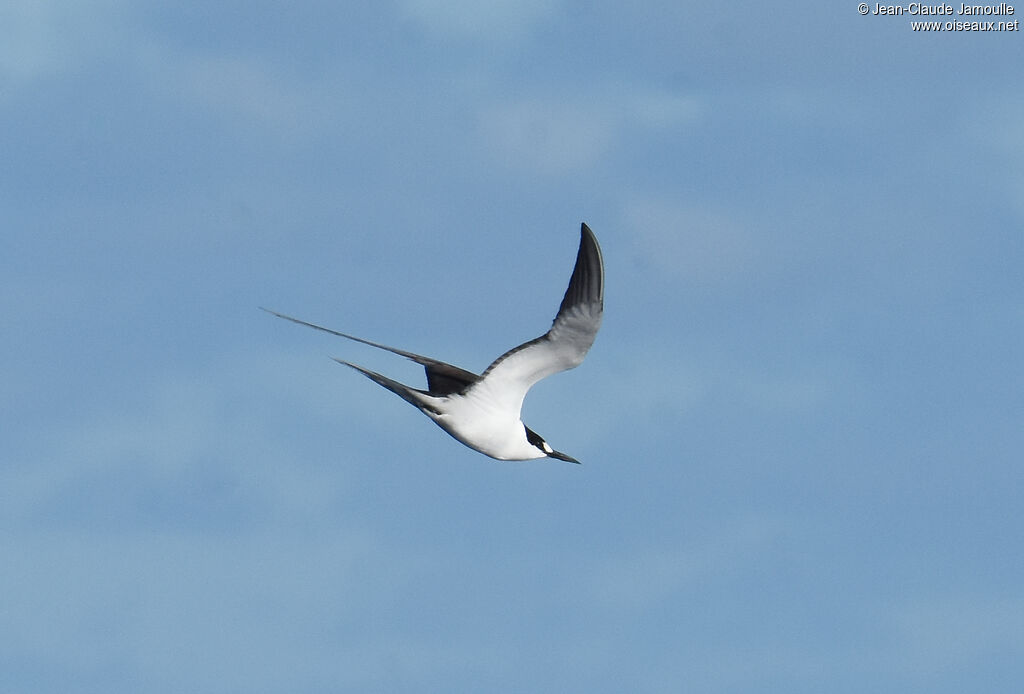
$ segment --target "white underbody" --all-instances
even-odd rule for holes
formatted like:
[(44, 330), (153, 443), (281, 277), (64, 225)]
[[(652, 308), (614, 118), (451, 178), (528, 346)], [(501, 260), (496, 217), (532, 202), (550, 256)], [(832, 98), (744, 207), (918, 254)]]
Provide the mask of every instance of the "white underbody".
[(432, 408), (438, 410), (440, 414), (428, 409), (422, 410), (443, 429), (457, 440), (471, 448), (491, 457), (501, 460), (526, 460), (544, 458), (546, 453), (527, 441), (525, 428), (519, 417), (519, 413), (495, 406), (474, 389), (467, 394), (438, 397), (425, 396), (424, 400)]
[(601, 315), (599, 307), (579, 306), (563, 312), (545, 337), (524, 345), (503, 356), (484, 374), (483, 378), (463, 393), (444, 396), (421, 395), (427, 407), (423, 411), (448, 433), (467, 446), (494, 458), (502, 460), (528, 460), (542, 458), (553, 451), (545, 442), (540, 449), (528, 440), (520, 415), (523, 401), (527, 392), (536, 382), (549, 375), (574, 368), (581, 363), (600, 325)]

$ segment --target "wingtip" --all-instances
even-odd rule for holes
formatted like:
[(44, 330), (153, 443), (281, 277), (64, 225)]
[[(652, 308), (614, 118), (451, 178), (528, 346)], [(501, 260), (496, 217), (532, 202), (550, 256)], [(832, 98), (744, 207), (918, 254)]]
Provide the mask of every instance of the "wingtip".
[[(600, 256), (600, 247), (595, 235), (587, 223), (583, 222), (581, 225), (581, 247), (585, 245), (589, 245), (595, 248), (598, 255)], [(603, 265), (603, 259), (601, 261)]]

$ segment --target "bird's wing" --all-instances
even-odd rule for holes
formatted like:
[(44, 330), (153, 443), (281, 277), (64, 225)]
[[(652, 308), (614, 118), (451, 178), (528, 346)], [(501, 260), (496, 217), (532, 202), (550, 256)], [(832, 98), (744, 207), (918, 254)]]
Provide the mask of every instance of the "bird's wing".
[(327, 333), (391, 352), (407, 358), (425, 367), (428, 384), (429, 394), (438, 396), (461, 392), (482, 378), (471, 372), (438, 360), (347, 334), (312, 323), (262, 307), (259, 308), (277, 317)]
[(573, 272), (558, 312), (549, 331), (544, 335), (511, 349), (496, 360), (484, 371), (480, 381), (467, 390), (467, 395), (475, 393), (494, 401), (502, 408), (518, 414), (527, 391), (536, 383), (547, 376), (576, 367), (581, 363), (594, 341), (602, 320), (603, 312), (604, 269), (601, 251), (595, 236), (584, 223), (581, 228), (581, 240)]

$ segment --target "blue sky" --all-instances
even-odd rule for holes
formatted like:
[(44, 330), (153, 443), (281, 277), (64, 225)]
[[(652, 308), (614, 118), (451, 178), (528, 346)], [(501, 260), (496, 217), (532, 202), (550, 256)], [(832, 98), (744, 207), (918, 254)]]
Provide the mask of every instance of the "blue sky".
[[(182, 3), (40, 1), (0, 7), (0, 303), (3, 313), (0, 461), (0, 690), (7, 692), (413, 692), (434, 691), (683, 692), (1007, 692), (1024, 686), (1024, 579), (1020, 451), (1024, 443), (1024, 108), (1021, 33), (913, 33), (907, 17), (859, 16), (855, 3), (575, 3), (556, 0)], [(555, 447), (585, 462), (498, 463), (461, 446), (391, 394), (328, 359), (334, 354), (419, 385), (423, 373), (407, 361), (270, 318), (259, 304), (480, 371), (502, 351), (546, 330), (568, 281), (582, 220), (601, 239), (607, 270), (605, 324), (585, 364), (532, 390), (523, 417)]]

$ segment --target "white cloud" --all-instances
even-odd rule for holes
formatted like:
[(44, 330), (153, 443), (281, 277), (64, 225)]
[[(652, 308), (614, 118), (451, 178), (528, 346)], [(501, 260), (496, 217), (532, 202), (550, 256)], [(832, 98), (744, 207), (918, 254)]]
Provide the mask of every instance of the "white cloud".
[(489, 108), (482, 115), (482, 139), (497, 159), (513, 168), (533, 169), (548, 175), (564, 173), (591, 165), (603, 155), (612, 140), (614, 124), (609, 118), (582, 105), (530, 101)]
[(443, 37), (473, 37), (490, 42), (500, 42), (520, 35), (555, 14), (561, 3), (555, 0), (404, 0), (402, 5), (405, 15), (431, 33)]
[(632, 235), (635, 252), (643, 263), (664, 274), (694, 284), (727, 284), (736, 280), (764, 258), (763, 248), (745, 222), (728, 211), (707, 205), (640, 196), (625, 204), (623, 225)]
[[(338, 663), (347, 656), (344, 643), (324, 640), (340, 624), (360, 616), (360, 600), (376, 599), (384, 580), (371, 585), (362, 580), (363, 566), (381, 561), (392, 567), (394, 559), (376, 547), (373, 538), (357, 532), (337, 530), (325, 535), (272, 530), (249, 535), (95, 534), (75, 528), (67, 531), (37, 530), (0, 537), (0, 548), (7, 557), (19, 557), (0, 577), (0, 588), (9, 601), (0, 648), (17, 661), (45, 663), (61, 672), (54, 677), (81, 677), (96, 671), (97, 663), (118, 662), (122, 677), (139, 677), (160, 685), (148, 691), (200, 690), (212, 678), (229, 678), (236, 689), (255, 690), (265, 688), (282, 691), (296, 685), (295, 671), (313, 667), (319, 676), (346, 677), (345, 664), (359, 673), (356, 662)], [(111, 672), (100, 676), (101, 681), (110, 681)]]
[(492, 104), (482, 109), (479, 116), (481, 144), (501, 163), (511, 168), (525, 170), (545, 175), (561, 175), (595, 165), (613, 148), (634, 132), (689, 127), (700, 117), (703, 111), (702, 101), (694, 97), (666, 92), (645, 90), (611, 84), (589, 94), (580, 94), (570, 99), (562, 97), (547, 98), (538, 96)]
[(101, 58), (109, 58), (123, 69), (134, 72), (138, 82), (159, 96), (192, 105), (222, 116), (236, 127), (246, 120), (261, 126), (270, 126), (283, 137), (304, 138), (338, 116), (338, 102), (334, 97), (340, 86), (326, 89), (276, 67), (273, 63), (226, 53), (207, 54), (184, 52), (165, 46), (143, 23), (133, 22), (124, 9), (131, 7), (119, 0), (84, 3), (65, 3), (52, 0), (0, 4), (0, 77), (22, 82), (79, 70)]
[(974, 151), (987, 151), (997, 163), (1003, 167), (1003, 175), (994, 177), (994, 182), (1003, 188), (1011, 206), (1019, 217), (1024, 218), (1024, 176), (1020, 173), (1024, 167), (1024, 99), (1015, 91), (1011, 94), (998, 94), (964, 107), (966, 112), (960, 120), (959, 132), (964, 133)]
[(706, 107), (702, 100), (695, 96), (661, 91), (638, 91), (620, 103), (624, 110), (624, 117), (651, 128), (658, 129), (678, 127), (693, 124), (702, 116)]
[(244, 125), (252, 125), (273, 133), (276, 138), (298, 140), (317, 135), (330, 122), (344, 116), (344, 111), (335, 97), (337, 91), (344, 89), (343, 85), (335, 84), (331, 89), (312, 83), (304, 76), (290, 73), (275, 65), (252, 58), (229, 54), (199, 54), (181, 53), (151, 42), (138, 50), (137, 64), (148, 87), (159, 95), (222, 118), (234, 128)]
[[(300, 440), (284, 451), (275, 430), (275, 418), (282, 410), (309, 413), (310, 421), (332, 416), (332, 406), (339, 404), (332, 383), (319, 379), (308, 354), (289, 356), (263, 354), (261, 359), (237, 358), (200, 373), (166, 373), (141, 389), (140, 397), (133, 403), (94, 403), (79, 420), (40, 427), (38, 457), (4, 466), (0, 480), (5, 493), (4, 516), (13, 520), (57, 516), (48, 520), (60, 524), (62, 514), (114, 519), (147, 506), (124, 495), (167, 497), (169, 503), (190, 505), (213, 479), (213, 494), (223, 494), (244, 509), (254, 507), (285, 522), (318, 512), (333, 502), (339, 480), (325, 486), (322, 467), (301, 458), (307, 450)], [(112, 501), (118, 508), (100, 508)]]
[(962, 596), (915, 601), (898, 607), (891, 614), (900, 661), (899, 667), (917, 674), (926, 674), (938, 677), (950, 670), (957, 670), (975, 663), (993, 654), (1024, 656), (1024, 600), (1019, 597), (995, 598), (990, 596), (974, 599)]
[(0, 4), (0, 76), (20, 82), (27, 81), (46, 75), (77, 69), (85, 59), (98, 52), (108, 50), (117, 43), (118, 29), (121, 2), (114, 0), (85, 3), (67, 3), (56, 0), (40, 0), (33, 2), (8, 2)]
[(689, 546), (652, 548), (638, 551), (627, 557), (617, 556), (612, 562), (591, 568), (586, 574), (588, 578), (585, 588), (597, 602), (618, 610), (644, 609), (671, 602), (678, 594), (691, 588), (700, 581), (710, 580), (762, 561), (762, 555), (771, 551), (785, 531), (785, 522), (774, 518), (747, 518), (695, 540)]

